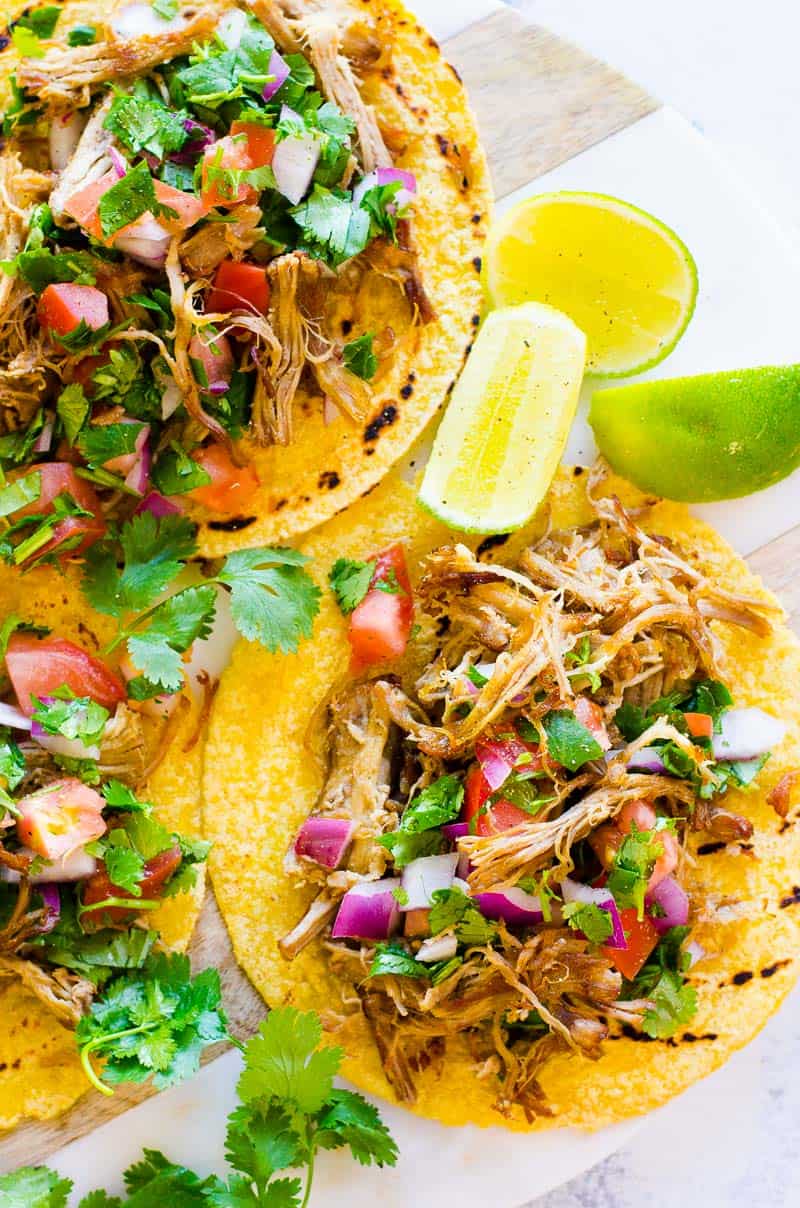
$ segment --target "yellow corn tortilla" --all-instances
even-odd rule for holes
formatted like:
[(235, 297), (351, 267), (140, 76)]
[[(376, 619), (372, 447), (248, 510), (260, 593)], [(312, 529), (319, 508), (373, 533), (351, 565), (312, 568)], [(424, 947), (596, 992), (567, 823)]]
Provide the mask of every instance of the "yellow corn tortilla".
[[(22, 1119), (49, 1119), (70, 1107), (89, 1087), (78, 1060), (74, 1032), (61, 1025), (47, 1009), (15, 979), (0, 979), (0, 1109), (0, 1129), (11, 1128)], [(73, 569), (63, 575), (45, 567), (23, 575), (0, 565), (0, 598), (3, 602), (3, 616), (16, 612), (26, 621), (51, 628), (55, 636), (64, 637), (94, 654), (115, 636), (115, 621), (91, 612), (80, 589), (79, 575)], [(200, 789), (203, 749), (202, 738), (187, 749), (197, 730), (199, 720), (196, 706), (185, 713), (167, 754), (139, 795), (155, 804), (155, 814), (166, 827), (191, 837), (201, 832)], [(169, 899), (149, 917), (148, 925), (160, 932), (164, 947), (181, 952), (188, 946), (204, 895), (204, 868), (199, 869), (196, 885), (188, 892)]]
[[(665, 1042), (629, 1035), (609, 1040), (598, 1063), (575, 1056), (557, 1057), (546, 1065), (540, 1080), (555, 1116), (528, 1125), (520, 1113), (507, 1122), (493, 1110), (494, 1088), (475, 1079), (468, 1053), (449, 1041), (442, 1074), (429, 1070), (419, 1076), (417, 1114), (449, 1124), (502, 1125), (521, 1131), (568, 1125), (591, 1129), (655, 1108), (711, 1071), (756, 1034), (792, 987), (800, 967), (800, 817), (781, 821), (765, 798), (784, 773), (800, 765), (800, 642), (782, 625), (767, 639), (714, 622), (725, 649), (723, 672), (738, 705), (763, 706), (786, 721), (789, 732), (759, 776), (757, 790), (731, 793), (730, 805), (755, 823), (752, 851), (697, 853), (696, 875), (713, 894), (743, 902), (744, 918), (733, 908), (729, 922), (697, 923), (692, 936), (709, 955), (690, 974), (699, 996), (700, 1009), (688, 1028)], [(313, 637), (295, 656), (276, 658), (248, 642), (239, 643), (216, 698), (206, 750), (204, 817), (206, 834), (213, 842), (209, 871), (238, 961), (268, 1004), (336, 1011), (341, 1001), (341, 984), (329, 973), (319, 941), (289, 964), (279, 953), (276, 941), (303, 915), (312, 894), (294, 887), (282, 870), (289, 841), (315, 802), (323, 782), (324, 765), (319, 757), (326, 699), (346, 678), (349, 654), (345, 622), (327, 591)], [(365, 558), (394, 540), (404, 540), (413, 577), (423, 554), (454, 536), (416, 509), (411, 489), (391, 476), (376, 491), (312, 535), (304, 545), (321, 585), (336, 557)], [(718, 534), (679, 505), (663, 501), (645, 514), (644, 527), (676, 539), (688, 554), (730, 589), (767, 599), (774, 598)], [(349, 1053), (342, 1072), (361, 1089), (393, 1101), (367, 1024), (360, 1015), (336, 1039)], [(581, 469), (562, 471), (549, 496), (554, 529), (590, 521)], [(517, 550), (537, 530), (536, 523), (487, 557), (512, 563)], [(644, 501), (618, 480), (612, 486), (630, 502)], [(693, 836), (689, 849), (696, 853), (708, 836)]]
[[(458, 374), (477, 327), (481, 311), (480, 258), (493, 204), (488, 168), (462, 81), (443, 57), (435, 40), (397, 0), (340, 0), (330, 6), (338, 21), (376, 32), (383, 45), (392, 46), (391, 65), (359, 68), (362, 96), (373, 105), (396, 166), (416, 174), (418, 200), (412, 225), (421, 278), (438, 317), (427, 325), (412, 322), (411, 310), (398, 284), (370, 273), (365, 288), (340, 300), (327, 316), (331, 336), (344, 341), (370, 331), (378, 335), (390, 327), (397, 339), (392, 360), (373, 382), (373, 410), (363, 424), (343, 415), (326, 426), (323, 416), (323, 401), (316, 386), (301, 385), (294, 404), (295, 439), (291, 446), (260, 448), (247, 438), (240, 444), (243, 458), (253, 463), (262, 484), (245, 516), (223, 517), (196, 505), (191, 514), (199, 524), (199, 549), (206, 556), (283, 539), (315, 527), (349, 505), (384, 476), (441, 407)], [(79, 22), (99, 26), (116, 5), (107, 0), (66, 4), (52, 40), (65, 43), (69, 29)], [(10, 46), (0, 59), (10, 73), (15, 65), (16, 51)]]

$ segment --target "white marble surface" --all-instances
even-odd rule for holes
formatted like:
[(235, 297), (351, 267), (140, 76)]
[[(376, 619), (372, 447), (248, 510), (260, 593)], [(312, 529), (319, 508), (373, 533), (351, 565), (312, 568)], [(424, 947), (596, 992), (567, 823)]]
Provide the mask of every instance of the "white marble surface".
[[(784, 225), (800, 231), (800, 149), (790, 133), (800, 109), (800, 78), (795, 61), (800, 29), (800, 7), (792, 0), (762, 0), (757, 6), (743, 0), (670, 0), (670, 4), (625, 0), (530, 0), (518, 5), (527, 15), (617, 66), (656, 95), (685, 114), (708, 137)], [(800, 993), (795, 992), (757, 1040), (717, 1073), (650, 1118), (636, 1137), (616, 1154), (558, 1190), (534, 1200), (528, 1208), (755, 1208), (795, 1208), (800, 1202), (800, 1159), (797, 1142), (800, 1113)]]

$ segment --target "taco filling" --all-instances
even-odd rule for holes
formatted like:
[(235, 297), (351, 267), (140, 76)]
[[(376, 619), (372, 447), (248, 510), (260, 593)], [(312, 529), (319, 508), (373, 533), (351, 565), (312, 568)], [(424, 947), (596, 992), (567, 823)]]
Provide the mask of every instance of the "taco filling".
[(158, 806), (139, 796), (166, 753), (181, 699), (148, 704), (145, 715), (128, 706), (124, 681), (106, 662), (70, 640), (32, 629), (13, 615), (3, 627), (4, 665), (0, 704), (0, 985), (15, 979), (64, 1025), (76, 1028), (114, 976), (144, 967), (161, 940), (153, 916), (166, 899), (192, 889), (209, 844), (172, 831), (158, 819)]
[[(62, 533), (85, 548), (103, 532), (100, 520), (126, 516), (149, 491), (179, 507), (190, 501), (216, 514), (243, 516), (250, 512), (261, 479), (239, 437), (249, 436), (252, 447), (292, 444), (311, 410), (361, 430), (384, 405), (376, 394), (401, 342), (435, 316), (416, 257), (413, 214), (419, 198), (415, 173), (396, 167), (371, 107), (362, 100), (355, 72), (367, 64), (373, 72), (392, 53), (365, 21), (340, 24), (321, 5), (288, 2), (239, 8), (206, 4), (165, 17), (145, 5), (123, 5), (90, 41), (30, 48), (16, 74), (14, 103), (5, 118), (6, 149), (0, 158), (0, 219), (5, 275), (0, 282), (0, 425), (4, 450), (19, 466), (34, 461), (73, 465)], [(370, 300), (388, 284), (395, 292), (393, 320), (370, 326)], [(310, 383), (312, 402), (295, 407), (300, 382)], [(349, 318), (333, 325), (345, 299)]]
[[(729, 790), (750, 787), (786, 730), (781, 720), (758, 708), (737, 706), (722, 677), (717, 621), (767, 636), (774, 604), (727, 590), (705, 574), (676, 540), (646, 533), (615, 496), (599, 497), (591, 489), (594, 523), (543, 535), (510, 565), (480, 561), (463, 545), (440, 547), (426, 557), (414, 599), (398, 546), (367, 562), (335, 562), (330, 580), (348, 622), (355, 669), (369, 673), (333, 695), (328, 706), (330, 766), (321, 797), (293, 840), (286, 871), (317, 891), (307, 912), (279, 942), (288, 960), (321, 935), (327, 960), (344, 985), (341, 1010), (328, 1009), (334, 1031), (355, 1010), (367, 1020), (387, 1078), (401, 1102), (415, 1103), (418, 1075), (447, 1061), (448, 1043), (459, 1036), (472, 1053), (474, 1077), (493, 1087), (497, 1112), (534, 1119), (552, 1112), (538, 1077), (551, 1057), (571, 1051), (595, 1060), (610, 1037), (632, 1034), (664, 1040), (687, 1027), (698, 1005), (690, 967), (701, 954), (691, 940), (692, 923), (718, 909), (686, 844), (693, 831), (723, 845), (749, 843), (754, 824), (729, 804)], [(419, 674), (388, 674), (386, 660), (406, 651), (414, 666), (414, 609), (424, 641), (435, 625), (436, 653)]]

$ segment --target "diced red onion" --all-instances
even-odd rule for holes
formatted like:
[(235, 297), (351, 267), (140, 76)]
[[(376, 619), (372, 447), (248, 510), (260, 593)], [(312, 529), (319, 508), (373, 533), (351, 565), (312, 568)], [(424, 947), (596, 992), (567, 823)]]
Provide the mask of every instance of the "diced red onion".
[[(312, 134), (297, 137), (291, 136), (283, 139), (276, 144), (271, 166), (274, 174), (278, 191), (295, 205), (300, 202), (308, 190), (318, 163), (320, 152), (320, 144)], [(284, 105), (281, 110), (281, 119), (288, 117), (300, 118), (294, 111)]]
[(325, 425), (328, 426), (337, 420), (341, 415), (341, 411), (334, 401), (330, 397), (326, 395), (323, 402), (323, 420)]
[(126, 228), (113, 241), (114, 248), (126, 254), (139, 263), (152, 268), (163, 268), (166, 258), (171, 236), (164, 226), (151, 215), (147, 213)]
[(666, 773), (667, 770), (656, 748), (645, 747), (634, 753), (627, 762), (627, 770), (651, 773)]
[(426, 908), (432, 906), (432, 896), (435, 891), (451, 888), (458, 861), (457, 852), (443, 855), (421, 857), (412, 861), (402, 871), (402, 887), (405, 893), (401, 911), (406, 911)]
[(308, 859), (328, 869), (335, 869), (339, 867), (350, 843), (353, 829), (352, 823), (345, 819), (321, 817), (309, 817), (302, 825), (294, 843), (294, 851), (297, 856)]
[(687, 924), (689, 913), (689, 899), (684, 889), (674, 877), (667, 877), (659, 882), (652, 890), (647, 893), (645, 901), (649, 905), (657, 905), (665, 913), (652, 916), (652, 921), (657, 931), (662, 933), (675, 926), (683, 926)]
[[(28, 848), (19, 848), (19, 855), (37, 859), (40, 865), (39, 870), (28, 877), (32, 885), (42, 885), (73, 882), (86, 879), (96, 871), (97, 861), (85, 851), (83, 847), (79, 847), (63, 858), (55, 861), (44, 861)], [(19, 883), (20, 873), (3, 865), (0, 869), (0, 879), (9, 883)]]
[(506, 888), (476, 894), (473, 899), (483, 915), (488, 919), (497, 920), (501, 919), (511, 926), (531, 926), (542, 922), (544, 916), (539, 897), (527, 893), (518, 887)]
[(241, 9), (234, 7), (222, 16), (217, 27), (217, 35), (227, 49), (231, 50), (239, 47), (242, 35), (247, 24), (247, 18), (245, 12)]
[(455, 934), (434, 937), (424, 940), (416, 954), (416, 959), (424, 963), (432, 963), (450, 959), (456, 955), (458, 943)]
[(269, 101), (286, 81), (290, 74), (290, 68), (277, 50), (273, 50), (268, 67), (268, 74), (274, 78), (265, 85), (262, 92), (262, 97), (265, 101)]
[(4, 702), (0, 702), (0, 725), (22, 730), (30, 730), (32, 723), (30, 718), (25, 716), (20, 709)]
[(720, 733), (715, 733), (712, 738), (712, 749), (715, 759), (722, 761), (748, 760), (760, 756), (782, 741), (787, 729), (783, 722), (758, 707), (729, 708), (720, 718)]
[(108, 155), (112, 163), (113, 168), (116, 174), (119, 179), (123, 178), (127, 173), (127, 162), (115, 146), (111, 145), (108, 148)]
[(140, 514), (146, 510), (159, 519), (168, 515), (180, 514), (182, 510), (181, 506), (173, 499), (166, 497), (156, 491), (149, 491), (140, 501), (134, 510), (134, 514)]
[(52, 442), (53, 428), (53, 418), (46, 419), (40, 432), (33, 446), (33, 452), (38, 453), (45, 453), (49, 452)]
[(182, 14), (178, 13), (175, 18), (165, 19), (159, 16), (149, 3), (135, 2), (116, 9), (111, 18), (110, 24), (116, 37), (121, 40), (135, 39), (144, 36), (158, 36), (171, 29), (179, 28), (185, 22)]
[(137, 436), (135, 448), (136, 459), (125, 477), (125, 485), (131, 490), (144, 497), (147, 490), (152, 459), (149, 438), (150, 429), (148, 425), (144, 425)]
[(685, 947), (685, 951), (690, 959), (690, 967), (694, 967), (698, 962), (705, 958), (708, 954), (697, 941), (691, 940)]
[(399, 906), (395, 895), (401, 888), (400, 878), (385, 878), (378, 881), (366, 882), (353, 886), (344, 896), (331, 932), (332, 939), (349, 938), (368, 940), (385, 940), (398, 929), (400, 918)]
[(454, 822), (442, 826), (442, 832), (447, 839), (454, 840), (469, 834), (469, 822)]
[(489, 789), (494, 792), (501, 788), (513, 770), (517, 760), (526, 750), (525, 745), (518, 739), (481, 742), (476, 745), (475, 754)]
[(49, 154), (51, 167), (58, 172), (64, 171), (74, 154), (87, 120), (87, 110), (74, 110), (63, 114), (57, 115), (52, 118), (49, 133)]
[(47, 883), (40, 886), (39, 890), (44, 906), (44, 916), (37, 929), (38, 934), (48, 934), (56, 925), (60, 919), (61, 907), (60, 891), (54, 883)]
[(362, 199), (370, 189), (399, 182), (401, 186), (394, 199), (394, 205), (400, 210), (410, 203), (417, 190), (417, 183), (415, 175), (411, 172), (392, 167), (386, 167), (377, 169), (367, 174), (355, 187), (353, 191), (353, 201), (356, 206), (360, 205)]
[(565, 878), (561, 883), (561, 891), (565, 902), (577, 902), (594, 905), (607, 911), (610, 915), (613, 929), (611, 937), (604, 942), (607, 947), (619, 949), (624, 949), (628, 947), (619, 911), (613, 896), (606, 887), (593, 887), (580, 883), (569, 878)]

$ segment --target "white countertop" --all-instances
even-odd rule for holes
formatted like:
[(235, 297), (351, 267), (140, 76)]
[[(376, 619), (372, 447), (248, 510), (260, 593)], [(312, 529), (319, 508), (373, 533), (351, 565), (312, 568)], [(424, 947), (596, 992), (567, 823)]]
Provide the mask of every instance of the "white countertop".
[[(787, 0), (762, 0), (757, 6), (740, 0), (670, 0), (669, 4), (638, 0), (522, 0), (516, 5), (530, 17), (616, 66), (655, 95), (676, 108), (705, 133), (784, 226), (800, 230), (800, 145), (791, 132), (800, 108), (800, 75), (795, 64), (800, 28), (800, 7)], [(650, 1118), (632, 1141), (592, 1170), (531, 1204), (530, 1208), (752, 1208), (790, 1208), (800, 1204), (800, 1160), (797, 1142), (800, 1113), (800, 993), (795, 992), (759, 1038), (717, 1073)]]

